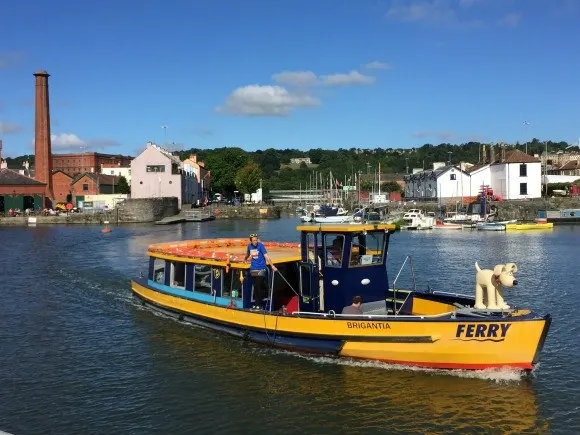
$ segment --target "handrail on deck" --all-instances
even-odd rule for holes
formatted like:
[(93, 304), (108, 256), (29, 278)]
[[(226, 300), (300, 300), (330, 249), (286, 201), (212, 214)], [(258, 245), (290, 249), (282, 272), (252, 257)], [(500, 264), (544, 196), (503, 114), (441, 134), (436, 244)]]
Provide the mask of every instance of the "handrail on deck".
[(393, 282), (393, 295), (392, 299), (393, 305), (393, 311), (396, 317), (406, 302), (410, 295), (410, 293), (408, 293), (403, 303), (397, 311), (396, 307), (397, 295), (396, 283), (408, 260), (410, 265), (413, 283), (413, 291), (416, 292), (416, 282), (414, 270), (413, 259), (411, 255), (407, 255), (402, 265)]
[(295, 311), (291, 314), (298, 316), (302, 315), (315, 316), (335, 318), (355, 319), (362, 320), (366, 319), (375, 320), (382, 320), (394, 318), (401, 319), (409, 318), (418, 319), (424, 319), (444, 317), (449, 315), (453, 315), (456, 311), (451, 311), (437, 314), (427, 315), (390, 315), (356, 314), (336, 314), (313, 312), (309, 312)]

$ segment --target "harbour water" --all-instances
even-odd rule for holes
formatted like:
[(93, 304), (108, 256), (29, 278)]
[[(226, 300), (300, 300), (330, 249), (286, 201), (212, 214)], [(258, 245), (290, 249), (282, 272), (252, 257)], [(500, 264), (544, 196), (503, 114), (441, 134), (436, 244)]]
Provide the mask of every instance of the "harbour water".
[[(558, 227), (552, 231), (509, 234), (501, 232), (442, 232), (396, 233), (391, 239), (389, 262), (390, 279), (394, 278), (407, 253), (413, 255), (418, 286), (472, 294), (475, 274), (474, 261), (487, 268), (508, 261), (517, 263), (519, 286), (506, 292), (508, 303), (552, 313), (553, 323), (539, 365), (530, 375), (514, 370), (462, 371), (451, 372), (404, 368), (381, 363), (331, 359), (274, 350), (228, 337), (152, 313), (131, 297), (129, 279), (147, 270), (146, 246), (155, 242), (208, 237), (241, 237), (257, 231), (264, 240), (297, 241), (296, 218), (271, 221), (220, 221), (163, 226), (141, 225), (114, 227), (110, 234), (102, 234), (98, 226), (51, 226), (0, 228), (0, 323), (0, 429), (14, 434), (217, 433), (289, 434), (386, 433), (580, 433), (580, 388), (579, 263), (580, 226)], [(411, 285), (410, 274), (406, 271), (401, 278)]]

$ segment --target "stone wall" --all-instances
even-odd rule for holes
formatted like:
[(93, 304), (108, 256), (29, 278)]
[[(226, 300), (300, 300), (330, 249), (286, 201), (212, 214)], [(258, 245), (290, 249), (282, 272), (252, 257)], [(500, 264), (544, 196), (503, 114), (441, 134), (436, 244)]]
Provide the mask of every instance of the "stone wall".
[(280, 207), (275, 206), (247, 205), (240, 206), (224, 205), (219, 205), (212, 205), (211, 210), (216, 219), (273, 219), (280, 218), (281, 211)]
[(130, 222), (137, 222), (137, 223), (158, 221), (165, 217), (173, 216), (179, 213), (178, 204), (178, 199), (175, 197), (164, 197), (160, 198), (139, 198), (129, 199), (117, 205), (117, 214), (119, 223)]

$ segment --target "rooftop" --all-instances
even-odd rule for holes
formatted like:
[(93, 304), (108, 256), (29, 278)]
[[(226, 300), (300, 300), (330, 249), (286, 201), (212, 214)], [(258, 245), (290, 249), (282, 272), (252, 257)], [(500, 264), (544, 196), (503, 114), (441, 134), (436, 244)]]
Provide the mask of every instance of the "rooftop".
[(13, 170), (6, 168), (2, 168), (4, 169), (0, 169), (0, 185), (43, 185), (47, 184), (38, 181), (34, 179), (21, 174)]

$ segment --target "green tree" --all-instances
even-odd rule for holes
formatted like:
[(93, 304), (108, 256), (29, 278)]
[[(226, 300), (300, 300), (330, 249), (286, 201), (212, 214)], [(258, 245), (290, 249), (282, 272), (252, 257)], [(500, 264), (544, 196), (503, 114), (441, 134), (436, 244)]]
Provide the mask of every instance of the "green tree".
[(243, 167), (238, 170), (235, 177), (235, 185), (241, 192), (250, 194), (256, 191), (260, 186), (260, 180), (262, 177), (262, 173), (258, 165), (252, 162), (249, 162)]
[(386, 192), (402, 192), (401, 186), (396, 182), (394, 181), (388, 181), (390, 182), (385, 182), (381, 184), (381, 189)]
[(249, 159), (248, 153), (240, 148), (229, 147), (215, 149), (207, 152), (205, 158), (205, 167), (211, 171), (212, 183), (212, 191), (231, 195), (236, 188), (235, 178), (238, 170), (248, 163)]
[(124, 194), (130, 194), (130, 187), (128, 183), (126, 178), (124, 176), (120, 176), (117, 181), (116, 190), (117, 193)]

